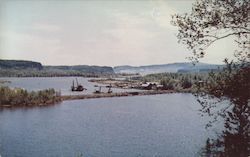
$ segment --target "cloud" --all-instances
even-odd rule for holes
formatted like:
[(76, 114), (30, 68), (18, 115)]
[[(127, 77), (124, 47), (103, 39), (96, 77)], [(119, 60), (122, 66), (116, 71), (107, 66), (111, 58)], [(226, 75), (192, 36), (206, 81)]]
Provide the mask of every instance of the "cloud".
[(1, 32), (0, 36), (2, 43), (0, 47), (1, 57), (6, 58), (13, 58), (14, 55), (16, 59), (17, 58), (24, 58), (37, 60), (39, 58), (44, 57), (44, 54), (48, 56), (58, 51), (62, 48), (60, 39), (54, 38), (48, 38), (37, 35), (30, 33), (23, 33), (12, 31), (3, 31), (5, 32)]
[(157, 1), (152, 1), (154, 7), (151, 12), (151, 16), (152, 18), (160, 27), (172, 30), (176, 30), (176, 28), (175, 27), (170, 24), (172, 23), (170, 23), (172, 19), (171, 20), (171, 15), (173, 15), (178, 12), (166, 2), (168, 1), (159, 0)]
[(4, 12), (9, 13), (1, 19), (0, 28), (0, 55), (6, 58), (13, 59), (23, 59), (36, 60), (46, 64), (54, 65), (63, 64), (82, 64), (113, 65), (129, 64), (133, 65), (154, 64), (185, 61), (185, 57), (192, 54), (186, 50), (184, 45), (178, 44), (175, 35), (177, 32), (175, 27), (171, 25), (171, 15), (180, 12), (186, 11), (192, 1), (155, 1), (109, 1), (105, 2), (97, 1), (74, 1), (66, 2), (46, 1), (37, 3), (28, 1), (24, 4), (19, 2), (14, 2), (6, 6)]
[(54, 25), (46, 23), (36, 23), (32, 25), (31, 28), (32, 30), (46, 32), (57, 32), (62, 30), (62, 28), (56, 25)]

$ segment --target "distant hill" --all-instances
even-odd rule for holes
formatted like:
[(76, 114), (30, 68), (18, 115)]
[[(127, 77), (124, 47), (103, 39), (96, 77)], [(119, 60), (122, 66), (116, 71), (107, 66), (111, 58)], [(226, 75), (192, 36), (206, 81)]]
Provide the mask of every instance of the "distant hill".
[(113, 68), (112, 67), (104, 66), (90, 66), (86, 65), (66, 66), (43, 66), (41, 63), (37, 62), (30, 61), (14, 60), (0, 60), (0, 77), (38, 77), (65, 76), (82, 76), (93, 77), (103, 75), (107, 75), (114, 74)]
[(51, 71), (76, 71), (84, 73), (96, 73), (100, 74), (104, 73), (109, 74), (114, 74), (113, 68), (112, 67), (104, 66), (96, 66), (80, 65), (77, 65), (73, 66), (44, 66), (45, 69)]
[(4, 60), (0, 59), (0, 69), (20, 69), (18, 70), (23, 69), (35, 69), (39, 70), (43, 69), (43, 67), (41, 63), (37, 62), (30, 61), (18, 60)]
[(171, 72), (175, 73), (176, 72), (205, 72), (213, 70), (218, 70), (218, 67), (222, 67), (222, 65), (209, 64), (205, 63), (198, 63), (194, 66), (192, 63), (182, 62), (184, 63), (179, 63), (165, 64), (157, 65), (139, 66), (127, 66), (129, 65), (121, 66), (117, 66), (113, 68), (116, 74), (117, 73), (134, 73), (147, 74), (158, 73)]
[(35, 77), (50, 76), (87, 76), (91, 77), (103, 75), (112, 75), (116, 73), (139, 73), (143, 75), (148, 74), (158, 73), (171, 72), (180, 72), (184, 73), (189, 72), (207, 72), (213, 70), (218, 70), (218, 67), (224, 67), (221, 65), (209, 64), (203, 63), (199, 63), (194, 66), (192, 63), (182, 62), (184, 63), (180, 63), (164, 64), (158, 65), (136, 66), (128, 66), (130, 65), (112, 67), (104, 66), (90, 66), (86, 65), (64, 66), (43, 66), (41, 63), (32, 61), (14, 60), (4, 60), (0, 59), (0, 77), (11, 77), (13, 76), (18, 77), (37, 76)]

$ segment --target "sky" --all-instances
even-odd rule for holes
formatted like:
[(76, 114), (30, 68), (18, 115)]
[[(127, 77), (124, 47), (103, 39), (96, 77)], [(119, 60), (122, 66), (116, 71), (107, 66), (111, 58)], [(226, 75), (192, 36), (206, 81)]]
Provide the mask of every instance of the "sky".
[[(137, 66), (141, 65), (162, 64), (178, 62), (189, 62), (187, 58), (193, 54), (186, 49), (185, 45), (179, 44), (176, 37), (177, 29), (170, 24), (172, 14), (190, 12), (192, 6), (193, 0), (112, 0), (108, 0), (104, 1), (100, 0), (54, 0), (50, 1), (44, 0), (22, 0), (18, 1), (12, 0), (0, 0), (0, 59), (16, 59), (37, 61), (45, 65), (104, 65), (108, 66), (127, 65)], [(224, 39), (213, 45), (207, 50), (207, 55), (200, 61), (208, 63), (222, 64), (223, 59), (226, 57), (230, 58), (233, 54), (235, 47), (232, 43), (232, 39)]]

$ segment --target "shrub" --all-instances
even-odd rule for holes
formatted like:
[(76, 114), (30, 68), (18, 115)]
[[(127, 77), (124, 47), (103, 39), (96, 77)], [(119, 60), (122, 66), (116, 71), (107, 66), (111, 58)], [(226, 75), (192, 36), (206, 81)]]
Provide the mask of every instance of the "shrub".
[(28, 92), (27, 90), (19, 88), (16, 88), (12, 89), (8, 87), (0, 87), (0, 107), (5, 105), (12, 106), (26, 106), (45, 105), (60, 102), (61, 100), (61, 95), (53, 89), (47, 89), (35, 92), (36, 91)]

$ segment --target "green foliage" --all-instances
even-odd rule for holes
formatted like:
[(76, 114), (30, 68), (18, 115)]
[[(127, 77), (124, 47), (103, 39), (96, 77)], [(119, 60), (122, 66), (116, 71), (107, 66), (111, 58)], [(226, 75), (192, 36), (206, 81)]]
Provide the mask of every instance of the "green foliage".
[(168, 90), (174, 90), (175, 88), (175, 81), (173, 79), (167, 78), (163, 78), (160, 80), (160, 84), (163, 85), (163, 89)]
[(20, 70), (14, 69), (0, 69), (0, 77), (56, 77), (73, 76), (90, 77), (96, 77), (105, 76), (109, 76), (114, 73), (108, 72), (96, 72), (94, 71), (89, 73), (84, 71), (70, 70), (48, 69), (44, 68), (43, 70), (29, 69), (18, 69)]
[(183, 89), (191, 88), (192, 87), (192, 83), (186, 76), (185, 78), (181, 80), (181, 85)]
[(249, 14), (250, 6), (249, 0), (197, 0), (193, 5), (191, 13), (179, 14), (173, 15), (172, 18), (173, 18), (172, 23), (173, 25), (178, 27), (178, 32), (177, 37), (179, 40), (179, 42), (185, 44), (187, 48), (193, 52), (193, 56), (190, 58), (196, 60), (204, 56), (208, 47), (219, 40), (229, 37), (234, 37), (235, 43), (238, 44), (238, 51), (244, 53), (249, 52), (249, 43), (250, 28), (249, 30), (250, 22), (249, 24), (250, 18)]
[(53, 89), (48, 89), (35, 92), (34, 91), (30, 92), (29, 92), (26, 90), (19, 88), (11, 89), (8, 87), (0, 87), (0, 96), (1, 94), (0, 101), (0, 107), (7, 105), (8, 106), (30, 106), (43, 105), (56, 103), (61, 101), (60, 94)]
[[(219, 73), (210, 73), (206, 84), (197, 91), (196, 95), (202, 107), (201, 111), (204, 115), (208, 115), (212, 117), (212, 121), (206, 126), (210, 126), (220, 118), (224, 119), (224, 130), (223, 135), (219, 136), (217, 140), (212, 141), (211, 148), (211, 152), (216, 154), (221, 153), (217, 156), (235, 156), (244, 157), (250, 154), (250, 148), (250, 135), (249, 137), (250, 124), (249, 120), (250, 114), (250, 54), (239, 53), (237, 57), (238, 61), (233, 61), (229, 62), (226, 58), (225, 62), (227, 66)], [(226, 102), (226, 104), (222, 105), (221, 102)]]
[(28, 61), (12, 60), (0, 60), (0, 77), (45, 77), (66, 76), (77, 76), (92, 77), (96, 77), (106, 75), (110, 75), (114, 74), (114, 72), (112, 67), (102, 66), (89, 66), (85, 65), (71, 66), (42, 66), (42, 64), (37, 62)]
[(200, 81), (206, 81), (209, 75), (207, 74), (209, 73), (160, 73), (158, 74), (150, 74), (142, 77), (141, 80), (143, 83), (150, 82), (158, 82), (162, 85), (165, 90), (181, 90), (185, 89), (194, 90), (196, 89), (196, 84)]
[[(192, 50), (193, 54), (191, 58), (197, 61), (204, 56), (208, 47), (217, 41), (229, 37), (234, 37), (234, 40), (238, 46), (235, 55), (238, 60), (229, 62), (225, 58), (226, 68), (218, 73), (211, 73), (206, 81), (203, 85), (199, 86), (196, 95), (202, 107), (201, 112), (213, 118), (207, 126), (210, 126), (220, 118), (224, 119), (224, 132), (215, 140), (207, 141), (203, 156), (244, 157), (249, 156), (250, 152), (250, 135), (249, 137), (250, 124), (249, 120), (250, 114), (250, 46), (249, 38), (250, 32), (250, 18), (249, 14), (250, 8), (250, 4), (249, 0), (225, 0), (221, 1), (213, 0), (197, 0), (193, 5), (191, 14), (175, 15), (174, 14), (172, 23), (179, 28), (177, 36), (180, 42), (186, 45), (188, 49)], [(222, 100), (225, 104), (221, 104)]]
[(41, 64), (42, 63), (30, 61), (16, 60), (4, 60), (0, 59), (0, 69), (19, 69), (17, 70), (22, 69), (34, 69), (41, 70), (43, 68)]

